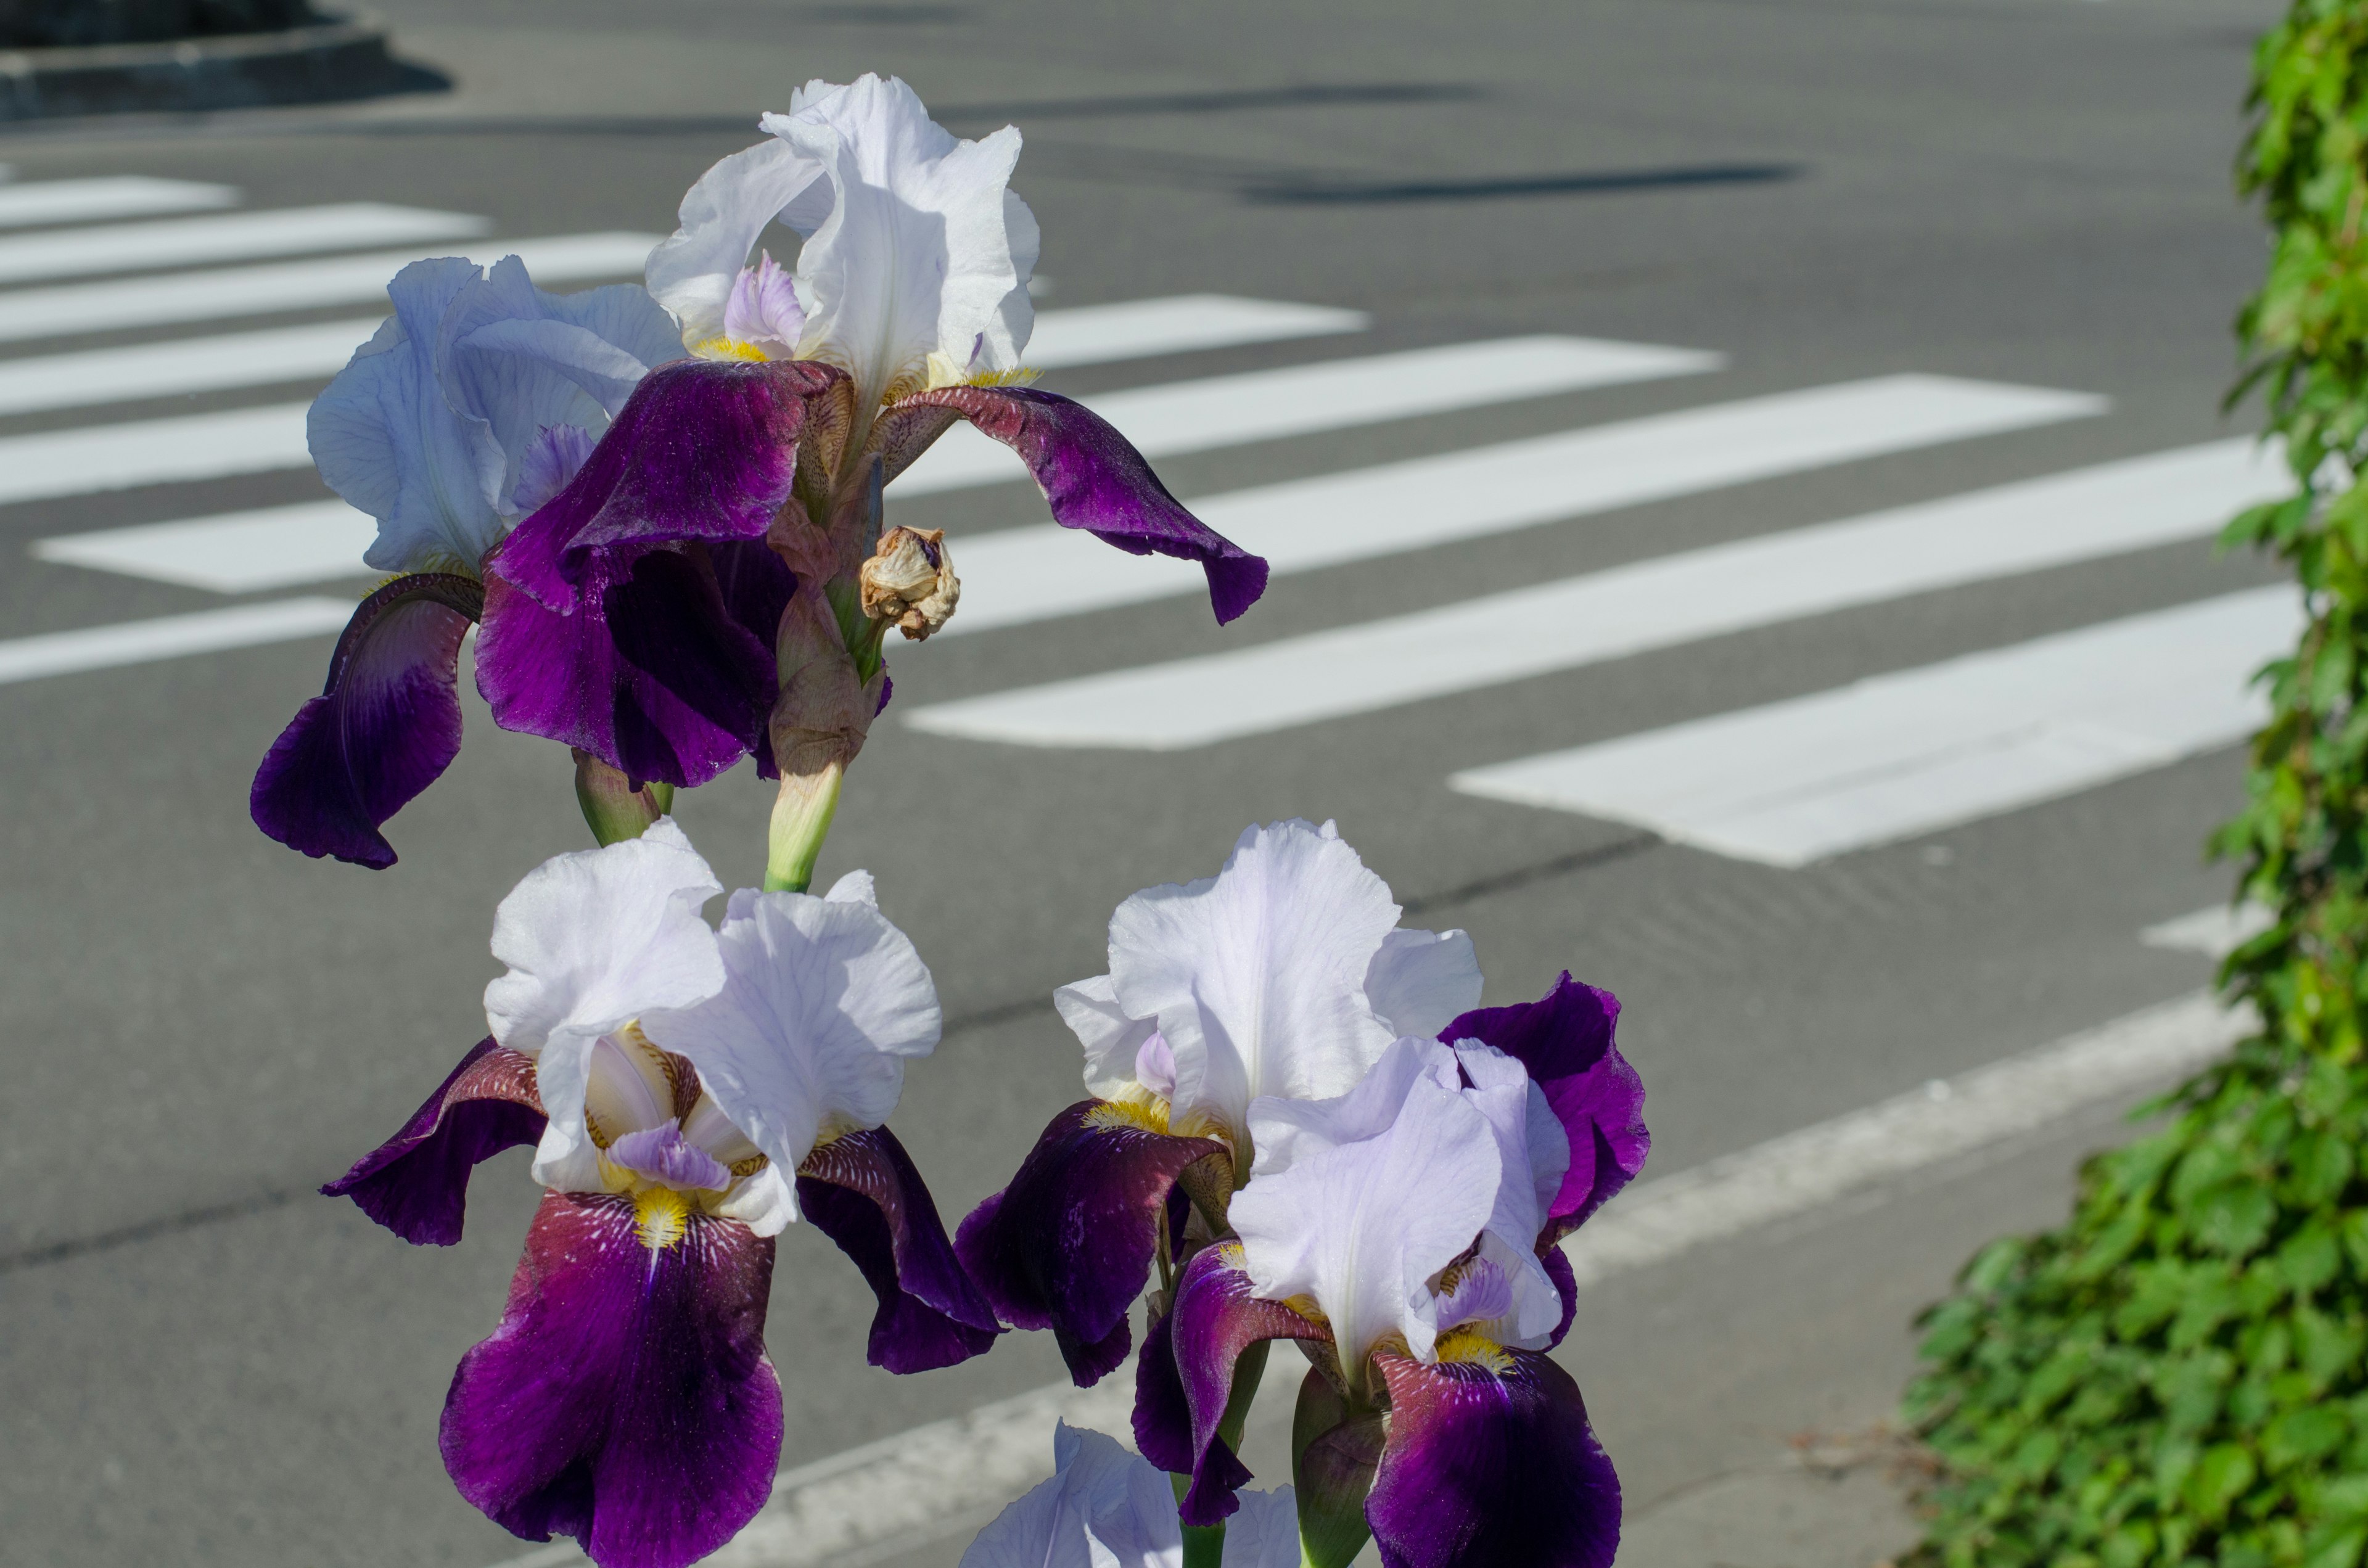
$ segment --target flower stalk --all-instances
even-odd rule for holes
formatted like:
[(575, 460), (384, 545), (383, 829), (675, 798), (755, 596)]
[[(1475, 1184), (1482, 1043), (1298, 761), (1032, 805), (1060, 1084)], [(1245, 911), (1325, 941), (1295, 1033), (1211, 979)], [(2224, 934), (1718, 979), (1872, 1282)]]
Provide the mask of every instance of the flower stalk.
[(604, 846), (640, 836), (651, 824), (670, 812), (674, 793), (673, 786), (658, 781), (635, 781), (583, 748), (572, 748), (575, 765), (575, 792), (580, 809), (598, 846)]

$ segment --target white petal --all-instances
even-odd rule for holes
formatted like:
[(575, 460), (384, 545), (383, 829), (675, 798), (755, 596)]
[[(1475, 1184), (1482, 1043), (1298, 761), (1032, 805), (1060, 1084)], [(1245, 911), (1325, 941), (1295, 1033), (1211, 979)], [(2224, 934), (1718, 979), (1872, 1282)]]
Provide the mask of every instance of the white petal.
[(1417, 1359), (1434, 1355), (1437, 1303), (1429, 1282), (1471, 1245), (1490, 1214), (1503, 1165), (1494, 1132), (1475, 1105), (1427, 1074), (1417, 1074), (1408, 1084), (1396, 1117), (1380, 1135), (1305, 1153), (1286, 1168), (1255, 1177), (1233, 1200), (1229, 1216), (1243, 1243), (1246, 1267), (1259, 1296), (1275, 1300), (1309, 1295), (1326, 1316), (1345, 1371), (1354, 1384), (1363, 1382), (1368, 1356), (1384, 1335), (1400, 1333)]
[(787, 211), (823, 177), (824, 165), (779, 139), (770, 139), (719, 161), (687, 193), (679, 209), (679, 228), (651, 253), (644, 271), (649, 293), (675, 320), (683, 345), (695, 347), (723, 335), (724, 311), (734, 284), (763, 230), (779, 217), (807, 216), (801, 232), (812, 229), (820, 210), (791, 214)]
[(1453, 1018), (1479, 1006), (1483, 981), (1470, 937), (1460, 929), (1441, 933), (1399, 928), (1389, 933), (1369, 968), (1365, 984), (1370, 1005), (1395, 1034), (1436, 1037)]
[(1084, 1079), (1087, 1091), (1099, 1097), (1111, 1098), (1138, 1083), (1136, 1065), (1138, 1051), (1158, 1027), (1153, 1018), (1130, 1018), (1118, 1005), (1110, 976), (1101, 975), (1062, 987), (1053, 994), (1055, 1009), (1084, 1046), (1087, 1060)]
[(1285, 1485), (1270, 1493), (1245, 1490), (1235, 1494), (1240, 1509), (1227, 1519), (1222, 1560), (1223, 1568), (1300, 1568), (1303, 1560), (1294, 1491)]
[(687, 1006), (714, 994), (725, 982), (716, 939), (698, 911), (721, 890), (710, 869), (669, 817), (633, 840), (553, 858), (529, 874), (497, 908), (491, 951), (509, 968), (485, 989), (485, 1007), (491, 1031), (503, 1045), (537, 1058), (537, 1084), (549, 1121), (534, 1164), (537, 1180), (554, 1179), (588, 1142), (584, 1118), (590, 1057), (595, 1043), (646, 1010)]
[(964, 375), (1016, 369), (1033, 323), (1027, 285), (1039, 241), (1032, 214), (1006, 188), (1020, 148), (1020, 133), (1009, 126), (979, 142), (957, 139), (931, 121), (919, 97), (904, 82), (868, 74), (842, 89), (815, 82), (793, 99), (791, 114), (764, 116), (762, 127), (825, 169), (833, 200), (828, 213), (808, 233), (796, 265), (801, 296), (809, 302), (800, 356), (837, 364), (854, 376), (859, 406), (869, 410), (889, 395), (927, 385), (934, 355)]
[(1060, 1424), (1055, 1432), (1056, 1473), (1008, 1507), (978, 1535), (961, 1559), (961, 1568), (1181, 1568), (1183, 1540), (1170, 1479), (1105, 1435)]
[(1111, 920), (1110, 951), (1116, 999), (1128, 1016), (1156, 1017), (1176, 1058), (1178, 1115), (1203, 1112), (1236, 1136), (1243, 1132), (1250, 1100), (1262, 1095), (1310, 1099), (1341, 1095), (1353, 1086), (1395, 1037), (1368, 1006), (1363, 983), (1399, 912), (1386, 886), (1331, 829), (1296, 821), (1246, 831), (1218, 878), (1146, 890), (1122, 903)]
[(931, 977), (909, 940), (846, 880), (827, 897), (744, 890), (734, 892), (718, 937), (727, 977), (721, 989), (690, 1007), (643, 1013), (641, 1028), (657, 1045), (687, 1057), (698, 1070), (705, 1092), (773, 1165), (792, 1175), (811, 1152), (826, 1120), (873, 1128), (884, 1122), (900, 1096), (905, 1058), (927, 1055), (938, 1041), (942, 1020)]
[(738, 1221), (760, 1236), (776, 1236), (801, 1217), (795, 1199), (794, 1174), (768, 1162), (765, 1168), (739, 1182), (717, 1210), (723, 1217)]
[(866, 869), (856, 869), (844, 874), (831, 887), (824, 896), (827, 902), (856, 902), (877, 910), (878, 903), (875, 878)]
[(1347, 1094), (1317, 1101), (1264, 1097), (1252, 1102), (1247, 1121), (1255, 1144), (1254, 1176), (1275, 1174), (1334, 1147), (1382, 1136), (1396, 1119), (1417, 1078), (1426, 1078), (1449, 1092), (1462, 1093), (1462, 1078), (1454, 1052), (1434, 1041), (1406, 1036), (1394, 1042), (1369, 1071)]

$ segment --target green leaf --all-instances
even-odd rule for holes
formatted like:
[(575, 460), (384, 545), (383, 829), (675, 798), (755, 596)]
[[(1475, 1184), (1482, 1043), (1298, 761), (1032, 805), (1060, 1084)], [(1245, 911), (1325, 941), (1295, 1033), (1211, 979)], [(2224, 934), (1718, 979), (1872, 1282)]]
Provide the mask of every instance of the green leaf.
[(2190, 1507), (2206, 1521), (2222, 1519), (2237, 1498), (2249, 1488), (2257, 1474), (2257, 1463), (2251, 1452), (2241, 1445), (2225, 1442), (2212, 1446), (2201, 1454), (2182, 1490)]
[(1292, 1438), (1292, 1472), (1304, 1568), (1348, 1568), (1371, 1535), (1362, 1512), (1386, 1435), (1383, 1413), (1351, 1406), (1323, 1375), (1312, 1369), (1304, 1381), (1294, 1413)]
[(2271, 1422), (2261, 1436), (2261, 1459), (2271, 1471), (2280, 1471), (2300, 1460), (2317, 1459), (2336, 1450), (2351, 1434), (2351, 1422), (2341, 1409), (2319, 1405), (2291, 1411)]
[(2232, 1256), (2244, 1256), (2262, 1245), (2278, 1211), (2274, 1197), (2267, 1186), (2255, 1180), (2224, 1182), (2203, 1195), (2193, 1207), (2193, 1221), (2198, 1244), (2210, 1250)]

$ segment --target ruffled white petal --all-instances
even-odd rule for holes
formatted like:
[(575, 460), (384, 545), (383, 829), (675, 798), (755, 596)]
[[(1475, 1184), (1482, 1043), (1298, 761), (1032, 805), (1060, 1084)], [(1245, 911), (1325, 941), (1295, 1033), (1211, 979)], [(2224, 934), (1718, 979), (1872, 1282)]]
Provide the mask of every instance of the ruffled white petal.
[(811, 232), (826, 216), (829, 193), (822, 163), (773, 138), (719, 161), (687, 193), (680, 207), (678, 230), (653, 251), (644, 268), (648, 290), (676, 322), (682, 344), (694, 351), (724, 335), (724, 316), (734, 285), (763, 230), (777, 218), (803, 233)]
[(637, 838), (552, 858), (530, 872), (497, 907), (491, 950), (509, 970), (487, 986), (484, 1000), (490, 1029), (500, 1044), (536, 1058), (538, 1087), (549, 1121), (535, 1160), (534, 1176), (545, 1184), (583, 1183), (583, 1164), (590, 1144), (584, 1114), (594, 1044), (648, 1010), (688, 1006), (717, 993), (726, 979), (715, 936), (700, 915), (700, 907), (722, 890), (710, 869), (669, 817)]
[[(1182, 1530), (1170, 1478), (1102, 1433), (1060, 1425), (1054, 1435), (1056, 1473), (1004, 1510), (973, 1540), (961, 1560), (961, 1568), (1181, 1568)], [(1287, 1486), (1272, 1493), (1246, 1491), (1237, 1494), (1240, 1510), (1226, 1521), (1224, 1568), (1297, 1568), (1302, 1561), (1294, 1494)]]
[[(1244, 1245), (1245, 1265), (1258, 1296), (1271, 1300), (1311, 1297), (1327, 1319), (1345, 1374), (1360, 1383), (1372, 1350), (1395, 1333), (1420, 1360), (1433, 1358), (1438, 1329), (1437, 1276), (1471, 1247), (1493, 1210), (1504, 1166), (1495, 1132), (1482, 1110), (1455, 1087), (1453, 1055), (1432, 1042), (1405, 1040), (1358, 1088), (1330, 1105), (1293, 1107), (1286, 1119), (1271, 1118), (1265, 1101), (1251, 1115), (1264, 1168), (1233, 1200), (1229, 1217)], [(1270, 1159), (1265, 1149), (1269, 1136), (1291, 1144), (1289, 1163)]]
[(1145, 890), (1122, 903), (1110, 922), (1110, 973), (1117, 1003), (1128, 1017), (1156, 1019), (1175, 1057), (1175, 1119), (1201, 1113), (1237, 1140), (1246, 1132), (1249, 1101), (1263, 1095), (1312, 1100), (1347, 1093), (1395, 1037), (1367, 1003), (1364, 978), (1400, 913), (1385, 887), (1333, 829), (1294, 821), (1247, 831), (1218, 878)]
[(1053, 995), (1054, 1007), (1084, 1046), (1087, 1059), (1084, 1078), (1087, 1092), (1101, 1098), (1113, 1098), (1139, 1083), (1136, 1065), (1139, 1050), (1157, 1029), (1155, 1019), (1128, 1017), (1118, 1004), (1110, 975), (1101, 975), (1059, 988)]
[[(706, 1094), (776, 1168), (793, 1176), (826, 1126), (840, 1130), (877, 1127), (886, 1120), (901, 1094), (905, 1061), (935, 1049), (942, 1019), (930, 975), (909, 940), (872, 903), (871, 879), (843, 879), (826, 897), (741, 889), (734, 894), (717, 937), (727, 978), (718, 990), (690, 1006), (643, 1012), (640, 1027), (656, 1045), (686, 1057), (698, 1071)], [(766, 1222), (786, 1224), (789, 1217), (775, 1210)]]
[(1456, 1017), (1479, 1006), (1483, 982), (1471, 937), (1460, 929), (1439, 933), (1398, 928), (1388, 933), (1368, 969), (1364, 983), (1370, 1006), (1395, 1035), (1435, 1037)]
[(1227, 1519), (1221, 1568), (1300, 1568), (1304, 1561), (1294, 1491), (1288, 1485), (1271, 1492), (1242, 1491), (1235, 1494), (1240, 1509)]
[(801, 222), (806, 210), (783, 214), (805, 238), (795, 270), (807, 317), (799, 355), (838, 365), (852, 375), (862, 409), (932, 383), (1016, 369), (1033, 324), (1027, 283), (1036, 259), (1040, 237), (1031, 213), (1007, 187), (1022, 140), (1013, 127), (977, 142), (957, 139), (930, 120), (920, 97), (900, 80), (868, 74), (844, 88), (815, 81), (793, 97), (790, 113), (765, 115), (760, 126), (825, 172), (832, 202), (817, 224)]

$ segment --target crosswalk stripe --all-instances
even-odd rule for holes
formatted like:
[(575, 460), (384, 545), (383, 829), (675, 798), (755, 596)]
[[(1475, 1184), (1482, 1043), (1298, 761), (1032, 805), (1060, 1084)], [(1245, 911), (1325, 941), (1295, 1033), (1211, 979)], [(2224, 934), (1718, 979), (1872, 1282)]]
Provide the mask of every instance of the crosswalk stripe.
[[(176, 274), (141, 280), (136, 286), (114, 281), (17, 290), (0, 294), (0, 342), (70, 336), (240, 315), (269, 314), (383, 299), (386, 283), (401, 267), (421, 257), (418, 250), (407, 250)], [(473, 244), (465, 253), (483, 263), (517, 253), (541, 284), (637, 277), (658, 236), (628, 233), (600, 233)]]
[(0, 360), (0, 415), (74, 408), (315, 379), (324, 380), (340, 369), (381, 324), (374, 318), (162, 342), (130, 352), (120, 348)]
[(420, 244), (480, 235), (492, 226), (486, 220), (470, 215), (367, 202), (247, 212), (47, 232), (0, 240), (0, 282), (166, 268), (278, 256), (401, 244)]
[[(1311, 570), (1463, 540), (1920, 447), (2094, 415), (2106, 401), (2081, 394), (1909, 374), (1756, 398), (1197, 499), (1189, 505), (1215, 529), (1266, 557), (1277, 574)], [(953, 540), (964, 602), (947, 632), (968, 632), (1204, 591), (1199, 570), (1165, 560), (1129, 557), (1072, 530), (1044, 525)]]
[(28, 183), (0, 187), (0, 228), (221, 209), (236, 205), (241, 192), (228, 186), (146, 176), (124, 176)]
[(1163, 354), (1363, 331), (1371, 325), (1369, 315), (1356, 311), (1212, 294), (1160, 298), (1039, 312), (1024, 360), (1030, 367), (1044, 369), (1103, 363)]
[(0, 438), (0, 505), (166, 483), (193, 481), (312, 465), (304, 430), (308, 403), (296, 403)]
[[(1634, 381), (1714, 370), (1724, 357), (1703, 351), (1574, 337), (1542, 335), (1441, 347), (1155, 386), (1106, 394), (1085, 400), (1148, 457), (1169, 456)], [(1026, 470), (1008, 449), (962, 425), (955, 426), (895, 482), (895, 494), (906, 496), (1026, 478)]]
[(2295, 590), (2281, 585), (2138, 616), (1858, 682), (1839, 689), (1453, 776), (1452, 787), (1470, 795), (1634, 823), (1672, 840), (1736, 858), (1787, 868), (1989, 816), (2112, 782), (2245, 737), (2266, 718), (2267, 701), (2247, 687), (2250, 673), (2291, 645), (2302, 615)]
[(284, 600), (4, 641), (0, 641), (0, 685), (336, 632), (344, 627), (355, 609), (355, 602), (317, 597)]
[(228, 594), (253, 592), (366, 574), (361, 557), (375, 537), (376, 522), (342, 502), (331, 500), (238, 512), (180, 521), (99, 530), (40, 540), (31, 548), (36, 559)]

